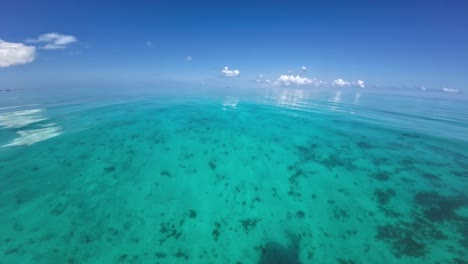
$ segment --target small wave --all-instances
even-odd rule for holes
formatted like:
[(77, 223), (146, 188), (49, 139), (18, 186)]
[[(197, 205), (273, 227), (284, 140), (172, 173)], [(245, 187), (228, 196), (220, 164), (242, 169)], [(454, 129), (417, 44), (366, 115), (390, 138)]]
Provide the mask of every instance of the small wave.
[(7, 128), (19, 128), (35, 123), (48, 119), (41, 115), (41, 109), (33, 109), (29, 110), (24, 110), (4, 113), (0, 114), (0, 126)]
[(16, 146), (27, 145), (31, 145), (38, 142), (46, 140), (50, 138), (58, 136), (62, 134), (62, 130), (60, 126), (55, 126), (55, 124), (47, 124), (50, 126), (43, 128), (18, 131), (19, 137), (15, 138), (12, 142), (3, 146), (3, 147)]
[(12, 106), (8, 107), (0, 107), (0, 110), (4, 110), (18, 108), (33, 106), (36, 106), (40, 104), (29, 104), (27, 105)]
[(3, 145), (3, 147), (29, 145), (55, 137), (63, 133), (62, 127), (50, 121), (48, 117), (45, 114), (43, 109), (36, 108), (38, 109), (32, 109), (0, 113), (0, 127), (8, 129), (14, 129), (18, 135), (17, 137), (13, 139), (10, 143)]
[(239, 99), (236, 97), (227, 97), (223, 102), (223, 110), (227, 107), (236, 108), (239, 102)]

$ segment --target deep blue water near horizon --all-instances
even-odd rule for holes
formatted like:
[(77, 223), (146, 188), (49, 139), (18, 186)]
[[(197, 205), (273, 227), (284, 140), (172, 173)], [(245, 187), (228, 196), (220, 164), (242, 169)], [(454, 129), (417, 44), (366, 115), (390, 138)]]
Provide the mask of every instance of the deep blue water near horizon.
[(461, 93), (396, 89), (296, 88), (268, 88), (184, 87), (178, 88), (123, 86), (67, 89), (43, 88), (0, 92), (0, 263), (279, 263), (373, 263), (468, 263), (468, 95)]

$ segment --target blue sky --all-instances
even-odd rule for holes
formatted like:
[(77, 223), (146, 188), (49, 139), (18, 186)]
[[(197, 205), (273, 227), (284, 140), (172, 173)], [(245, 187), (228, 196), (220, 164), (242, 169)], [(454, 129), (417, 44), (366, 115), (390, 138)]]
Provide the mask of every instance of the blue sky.
[[(445, 87), (468, 90), (468, 1), (258, 1), (254, 3), (247, 1), (146, 1), (122, 1), (118, 6), (111, 1), (24, 1), (4, 0), (0, 9), (0, 39), (7, 43), (14, 43), (35, 47), (34, 60), (20, 59), (20, 63), (9, 65), (11, 58), (0, 69), (0, 83), (11, 85), (69, 80), (153, 80), (207, 82), (223, 83), (227, 78), (252, 85), (264, 84), (267, 79), (276, 84), (331, 84), (356, 85), (358, 80), (364, 80), (367, 87), (378, 86), (411, 87), (423, 86), (438, 89)], [(229, 71), (238, 70), (240, 77), (231, 72), (227, 74), (222, 72), (226, 65)], [(62, 45), (54, 45), (67, 37)]]

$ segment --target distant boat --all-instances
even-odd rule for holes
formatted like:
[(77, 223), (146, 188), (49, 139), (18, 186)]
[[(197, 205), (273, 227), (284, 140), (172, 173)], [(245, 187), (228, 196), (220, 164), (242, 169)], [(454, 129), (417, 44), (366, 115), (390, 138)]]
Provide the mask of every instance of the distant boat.
[(2, 89), (4, 90), (0, 89), (0, 92), (8, 92), (18, 90), (25, 90), (23, 89)]

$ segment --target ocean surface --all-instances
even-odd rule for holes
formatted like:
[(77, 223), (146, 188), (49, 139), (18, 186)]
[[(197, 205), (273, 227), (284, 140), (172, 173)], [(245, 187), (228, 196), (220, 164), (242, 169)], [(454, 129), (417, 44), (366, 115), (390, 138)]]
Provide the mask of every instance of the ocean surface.
[(435, 90), (326, 88), (264, 88), (192, 87), (172, 89), (153, 87), (50, 89), (44, 88), (0, 91), (0, 263), (261, 263), (328, 263), (347, 264), (370, 263), (432, 263), (457, 264), (468, 263), (468, 98), (466, 94)]

